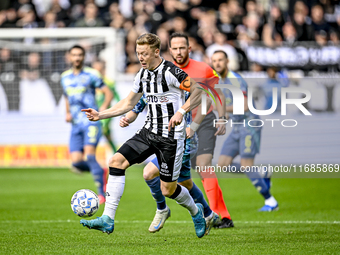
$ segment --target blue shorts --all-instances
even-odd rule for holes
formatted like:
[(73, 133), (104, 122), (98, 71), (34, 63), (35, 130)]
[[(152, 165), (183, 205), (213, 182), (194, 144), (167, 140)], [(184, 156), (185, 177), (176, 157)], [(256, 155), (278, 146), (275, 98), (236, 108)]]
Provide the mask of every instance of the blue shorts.
[[(190, 173), (191, 168), (190, 155), (184, 155), (183, 157), (182, 164), (182, 168), (181, 166), (179, 177), (177, 181), (180, 183), (181, 182), (191, 179), (191, 171)], [(159, 166), (158, 162), (157, 157), (156, 157), (151, 161), (159, 170)]]
[(96, 147), (98, 143), (101, 136), (101, 126), (100, 122), (92, 122), (88, 125), (73, 125), (72, 128), (70, 139), (70, 152), (73, 152), (78, 151), (83, 152), (83, 149), (85, 145), (92, 145)]
[(260, 151), (261, 128), (249, 128), (234, 128), (227, 138), (223, 145), (221, 152), (221, 155), (225, 155), (234, 158), (239, 154), (242, 158), (254, 158), (256, 154)]

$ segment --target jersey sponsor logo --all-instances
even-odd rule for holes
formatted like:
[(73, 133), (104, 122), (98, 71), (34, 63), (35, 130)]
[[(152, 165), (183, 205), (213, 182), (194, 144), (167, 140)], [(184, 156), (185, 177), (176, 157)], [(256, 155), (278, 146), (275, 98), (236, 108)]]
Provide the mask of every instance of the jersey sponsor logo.
[(164, 103), (169, 102), (169, 98), (166, 96), (160, 96), (148, 95), (146, 98), (147, 102), (150, 103)]
[(65, 86), (69, 86), (72, 85), (73, 82), (72, 79), (66, 78), (64, 80), (64, 84)]
[(85, 92), (86, 91), (86, 87), (67, 87), (66, 89), (66, 93), (69, 97), (70, 96), (81, 94)]
[(142, 78), (141, 81), (144, 82), (150, 82), (150, 80), (146, 78)]
[(177, 68), (176, 67), (175, 72), (176, 75), (184, 71), (179, 68)]

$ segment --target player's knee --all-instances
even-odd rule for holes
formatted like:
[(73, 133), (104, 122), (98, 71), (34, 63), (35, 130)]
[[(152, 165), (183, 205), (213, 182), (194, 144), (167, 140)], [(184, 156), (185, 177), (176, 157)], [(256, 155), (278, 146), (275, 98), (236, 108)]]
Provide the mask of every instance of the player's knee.
[(121, 164), (121, 162), (117, 156), (116, 155), (116, 154), (112, 156), (109, 160), (109, 166), (112, 167), (116, 167), (117, 164)]
[(143, 177), (145, 181), (147, 181), (153, 179), (151, 173), (145, 169), (144, 169), (143, 173)]
[(196, 165), (200, 167), (200, 169), (203, 169), (204, 166), (210, 166), (211, 164), (212, 157), (209, 153), (209, 155), (200, 155), (198, 156), (196, 161)]
[(159, 172), (158, 168), (150, 167), (149, 166), (150, 163), (144, 168), (143, 173), (143, 177), (145, 181), (151, 180), (158, 176), (159, 176)]
[(192, 179), (188, 179), (188, 180), (183, 181), (179, 183), (179, 184), (183, 186), (189, 190), (191, 190), (193, 186), (193, 182)]
[(232, 162), (233, 158), (229, 156), (223, 155), (221, 155), (218, 160), (218, 165), (221, 166), (228, 166), (232, 164)]
[(79, 152), (72, 152), (70, 156), (71, 158), (72, 164), (76, 164), (83, 161), (84, 155), (83, 157), (83, 153)]
[(164, 189), (166, 190), (162, 190), (162, 192), (163, 196), (168, 197), (169, 197), (174, 193), (172, 192), (168, 189)]
[(173, 185), (169, 186), (165, 186), (163, 185), (162, 184), (161, 189), (163, 196), (167, 197), (171, 197), (174, 193), (177, 187), (177, 185), (171, 186)]
[(129, 167), (129, 163), (125, 158), (124, 156), (118, 153), (115, 153), (109, 160), (109, 166), (112, 167), (120, 169), (125, 169)]

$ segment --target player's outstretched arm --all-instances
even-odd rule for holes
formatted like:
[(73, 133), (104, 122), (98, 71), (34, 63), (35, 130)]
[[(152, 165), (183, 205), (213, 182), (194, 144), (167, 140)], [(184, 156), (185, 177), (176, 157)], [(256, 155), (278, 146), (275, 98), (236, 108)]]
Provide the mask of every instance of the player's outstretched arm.
[(101, 112), (97, 112), (96, 110), (90, 108), (88, 109), (82, 109), (81, 111), (85, 112), (87, 116), (90, 121), (98, 121), (98, 120), (110, 118), (119, 116), (133, 109), (133, 108), (137, 103), (141, 97), (143, 93), (135, 93), (131, 91), (128, 96), (110, 108), (106, 110)]

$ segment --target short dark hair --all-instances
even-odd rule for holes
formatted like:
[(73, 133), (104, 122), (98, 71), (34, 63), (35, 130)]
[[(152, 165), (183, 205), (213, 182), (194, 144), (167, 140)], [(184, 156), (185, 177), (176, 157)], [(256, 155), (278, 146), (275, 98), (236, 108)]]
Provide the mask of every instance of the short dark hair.
[(188, 35), (184, 33), (176, 32), (175, 32), (171, 34), (169, 38), (169, 47), (171, 47), (171, 40), (174, 38), (185, 38), (187, 45), (188, 46), (189, 46), (189, 42)]
[(226, 52), (222, 50), (217, 50), (212, 54), (220, 53), (225, 54), (223, 55), (227, 58), (225, 59), (228, 59), (228, 56)]
[(85, 50), (82, 46), (78, 45), (76, 45), (72, 46), (69, 50), (70, 53), (73, 49), (78, 49), (82, 50), (83, 55), (85, 55)]

